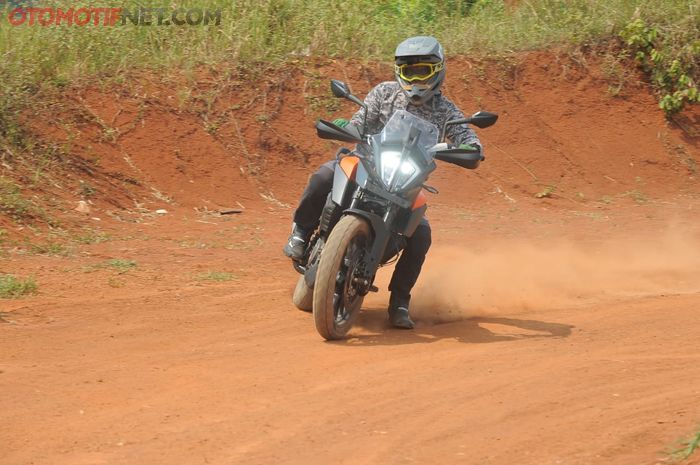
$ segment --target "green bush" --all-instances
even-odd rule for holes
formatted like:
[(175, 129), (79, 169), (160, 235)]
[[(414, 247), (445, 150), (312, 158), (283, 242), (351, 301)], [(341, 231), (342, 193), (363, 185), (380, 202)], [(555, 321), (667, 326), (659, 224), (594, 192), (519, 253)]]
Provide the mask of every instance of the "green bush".
[(0, 298), (6, 299), (17, 298), (27, 295), (37, 293), (37, 285), (32, 278), (21, 279), (9, 274), (0, 274)]
[(682, 111), (686, 104), (700, 102), (700, 97), (697, 82), (700, 71), (700, 41), (696, 16), (695, 22), (689, 20), (687, 24), (676, 25), (677, 29), (665, 28), (655, 25), (650, 25), (642, 19), (638, 18), (628, 24), (620, 34), (627, 45), (631, 47), (635, 54), (635, 58), (645, 72), (649, 74), (655, 86), (660, 90), (661, 96), (659, 104), (668, 116)]

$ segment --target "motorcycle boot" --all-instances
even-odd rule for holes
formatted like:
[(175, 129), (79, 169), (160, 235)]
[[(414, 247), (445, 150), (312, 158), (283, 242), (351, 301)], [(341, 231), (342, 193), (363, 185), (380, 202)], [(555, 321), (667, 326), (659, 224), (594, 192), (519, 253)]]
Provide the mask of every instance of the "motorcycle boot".
[(410, 317), (408, 308), (403, 306), (397, 307), (391, 307), (389, 310), (389, 320), (392, 326), (401, 329), (414, 329), (414, 323)]
[(388, 311), (390, 324), (396, 328), (405, 329), (414, 329), (414, 323), (410, 318), (408, 306), (408, 299), (397, 299), (391, 298)]
[(283, 250), (285, 255), (295, 261), (301, 261), (303, 257), (310, 234), (310, 233), (295, 223), (293, 226), (292, 232)]

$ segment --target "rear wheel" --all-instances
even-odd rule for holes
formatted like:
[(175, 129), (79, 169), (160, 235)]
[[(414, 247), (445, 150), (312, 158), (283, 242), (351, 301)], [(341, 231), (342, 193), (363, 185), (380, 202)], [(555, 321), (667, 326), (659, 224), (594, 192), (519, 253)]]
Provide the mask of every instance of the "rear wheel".
[(294, 291), (293, 298), (293, 302), (296, 307), (302, 311), (311, 312), (313, 303), (313, 288), (310, 288), (306, 283), (304, 275), (301, 275), (298, 281)]
[(342, 218), (333, 229), (322, 252), (313, 292), (313, 312), (316, 328), (320, 335), (329, 341), (343, 338), (349, 330), (361, 306), (364, 297), (357, 292), (355, 279), (370, 239), (368, 223), (364, 220), (351, 214)]

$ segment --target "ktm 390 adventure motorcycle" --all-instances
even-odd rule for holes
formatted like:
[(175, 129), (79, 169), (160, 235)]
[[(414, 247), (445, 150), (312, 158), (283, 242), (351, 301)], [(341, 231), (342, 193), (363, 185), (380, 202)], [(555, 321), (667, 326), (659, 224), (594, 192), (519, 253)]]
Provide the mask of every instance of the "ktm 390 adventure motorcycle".
[[(479, 150), (463, 150), (444, 143), (446, 126), (467, 123), (483, 128), (493, 125), (498, 118), (496, 114), (480, 111), (470, 117), (446, 122), (442, 129), (402, 109), (394, 113), (379, 134), (366, 134), (366, 118), (361, 131), (337, 126), (330, 122), (319, 119), (316, 125), (317, 135), (322, 138), (359, 144), (354, 151), (343, 147), (338, 151), (332, 189), (324, 207), (319, 226), (309, 241), (303, 258), (293, 264), (301, 275), (293, 295), (293, 303), (303, 311), (312, 311), (317, 331), (326, 340), (342, 339), (351, 327), (368, 292), (377, 290), (373, 283), (378, 268), (398, 255), (419, 224), (427, 208), (425, 191), (437, 193), (436, 189), (424, 184), (431, 172), (436, 169), (436, 159), (474, 170), (484, 158)], [(353, 94), (343, 81), (331, 80), (331, 90), (336, 97), (347, 99), (367, 109), (363, 102)]]

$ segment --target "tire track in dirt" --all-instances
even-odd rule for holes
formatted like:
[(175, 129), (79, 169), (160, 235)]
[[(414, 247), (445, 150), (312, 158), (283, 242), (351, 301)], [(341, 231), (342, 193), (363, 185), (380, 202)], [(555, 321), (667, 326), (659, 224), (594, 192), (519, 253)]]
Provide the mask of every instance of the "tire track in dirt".
[[(387, 329), (383, 309), (366, 311), (355, 336), (342, 343), (320, 343), (309, 315), (291, 310), (284, 295), (261, 301), (255, 297), (215, 299), (199, 296), (201, 312), (183, 319), (165, 316), (187, 312), (186, 304), (164, 307), (153, 303), (138, 310), (128, 307), (119, 332), (110, 321), (95, 320), (89, 328), (64, 323), (60, 328), (32, 328), (32, 338), (49, 342), (17, 357), (11, 350), (2, 367), (4, 416), (14, 431), (3, 434), (11, 452), (6, 463), (167, 463), (272, 463), (490, 463), (612, 463), (652, 463), (654, 455), (690, 428), (700, 412), (697, 407), (700, 354), (689, 353), (686, 345), (700, 336), (695, 326), (684, 324), (694, 313), (700, 294), (683, 296), (647, 298), (590, 307), (467, 320), (422, 327), (411, 333)], [(32, 441), (41, 448), (22, 447), (24, 426), (32, 425)], [(163, 317), (158, 326), (141, 324), (141, 311)], [(19, 348), (28, 330), (15, 327), (8, 335)], [(365, 329), (381, 326), (381, 334)], [(109, 301), (94, 307), (110, 308)]]

